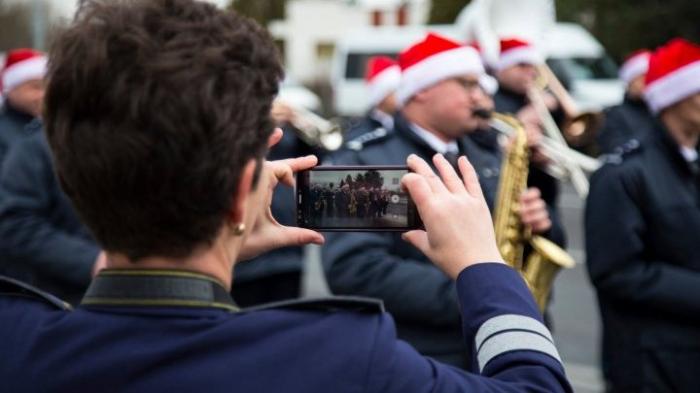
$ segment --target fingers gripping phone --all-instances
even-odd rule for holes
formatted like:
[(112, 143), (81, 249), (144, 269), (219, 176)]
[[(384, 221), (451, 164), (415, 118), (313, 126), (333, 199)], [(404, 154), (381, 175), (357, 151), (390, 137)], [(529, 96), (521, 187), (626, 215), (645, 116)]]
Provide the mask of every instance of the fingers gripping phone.
[(405, 166), (319, 166), (307, 171), (297, 173), (296, 191), (297, 225), (300, 227), (324, 231), (406, 231), (423, 227), (415, 205), (408, 194), (401, 186), (401, 178), (410, 170)]

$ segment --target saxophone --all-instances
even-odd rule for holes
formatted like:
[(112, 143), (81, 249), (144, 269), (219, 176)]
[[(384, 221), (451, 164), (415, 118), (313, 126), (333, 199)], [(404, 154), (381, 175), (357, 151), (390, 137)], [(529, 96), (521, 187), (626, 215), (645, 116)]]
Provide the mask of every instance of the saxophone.
[[(561, 268), (572, 268), (575, 264), (573, 258), (560, 247), (551, 241), (540, 236), (534, 235), (522, 225), (518, 213), (520, 196), (527, 186), (527, 180), (529, 168), (529, 152), (526, 133), (520, 122), (513, 117), (497, 113), (490, 113), (491, 121), (512, 129), (513, 140), (510, 149), (503, 159), (500, 175), (494, 218), (494, 224), (497, 244), (505, 261), (522, 274), (540, 310), (544, 312), (555, 276)], [(525, 244), (531, 245), (532, 251), (524, 263)]]

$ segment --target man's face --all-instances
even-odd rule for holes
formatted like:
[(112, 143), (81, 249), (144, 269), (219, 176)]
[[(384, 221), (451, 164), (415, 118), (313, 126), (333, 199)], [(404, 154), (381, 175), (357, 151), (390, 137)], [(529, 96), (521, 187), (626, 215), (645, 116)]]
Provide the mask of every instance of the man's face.
[(537, 77), (537, 68), (531, 64), (520, 63), (506, 68), (498, 72), (496, 76), (500, 85), (518, 94), (526, 94), (528, 90), (534, 83)]
[(418, 93), (416, 98), (423, 103), (422, 107), (431, 126), (449, 139), (456, 139), (477, 128), (478, 120), (473, 114), (473, 110), (477, 108), (480, 101), (484, 99), (484, 93), (479, 84), (477, 76), (465, 75), (444, 80)]
[(36, 117), (39, 117), (41, 113), (43, 100), (44, 97), (45, 85), (43, 80), (31, 80), (26, 82), (25, 82), (14, 88), (7, 93), (7, 101), (16, 109)]

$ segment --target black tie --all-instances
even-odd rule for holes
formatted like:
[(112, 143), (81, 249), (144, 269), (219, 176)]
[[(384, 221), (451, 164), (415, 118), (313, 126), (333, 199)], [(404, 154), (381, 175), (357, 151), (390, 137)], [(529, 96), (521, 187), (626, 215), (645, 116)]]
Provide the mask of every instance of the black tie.
[(458, 164), (459, 153), (457, 152), (451, 151), (447, 151), (444, 155), (445, 159), (450, 163), (457, 173), (459, 173)]

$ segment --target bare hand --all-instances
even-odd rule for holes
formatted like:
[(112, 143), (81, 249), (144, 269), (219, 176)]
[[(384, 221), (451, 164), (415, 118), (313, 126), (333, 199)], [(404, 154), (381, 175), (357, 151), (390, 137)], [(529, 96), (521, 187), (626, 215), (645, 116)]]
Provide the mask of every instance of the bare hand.
[(412, 154), (407, 159), (408, 166), (413, 172), (402, 177), (402, 185), (408, 191), (415, 203), (426, 229), (409, 231), (403, 235), (403, 239), (409, 242), (421, 251), (454, 280), (464, 268), (478, 263), (503, 261), (496, 244), (492, 220), (474, 169), (464, 156), (460, 157), (458, 163), (462, 178), (459, 177), (452, 167), (442, 155), (437, 155), (432, 159), (440, 174), (439, 178), (424, 160)]
[(552, 225), (547, 208), (546, 204), (541, 197), (540, 192), (537, 188), (529, 188), (522, 193), (520, 197), (520, 206), (519, 213), (522, 223), (531, 230), (533, 234), (541, 234), (546, 232), (550, 229)]
[[(261, 213), (256, 219), (255, 224), (248, 236), (238, 256), (238, 260), (247, 260), (266, 252), (282, 247), (307, 245), (311, 243), (323, 245), (324, 239), (320, 233), (310, 230), (296, 227), (284, 226), (278, 223), (272, 215), (270, 206), (274, 189), (280, 182), (293, 187), (295, 183), (294, 173), (311, 168), (317, 164), (318, 160), (314, 155), (304, 157), (273, 161), (265, 161), (261, 176), (269, 176), (269, 185), (266, 197), (266, 209), (261, 209)], [(275, 145), (282, 137), (281, 129), (276, 129), (268, 141), (269, 146)]]

